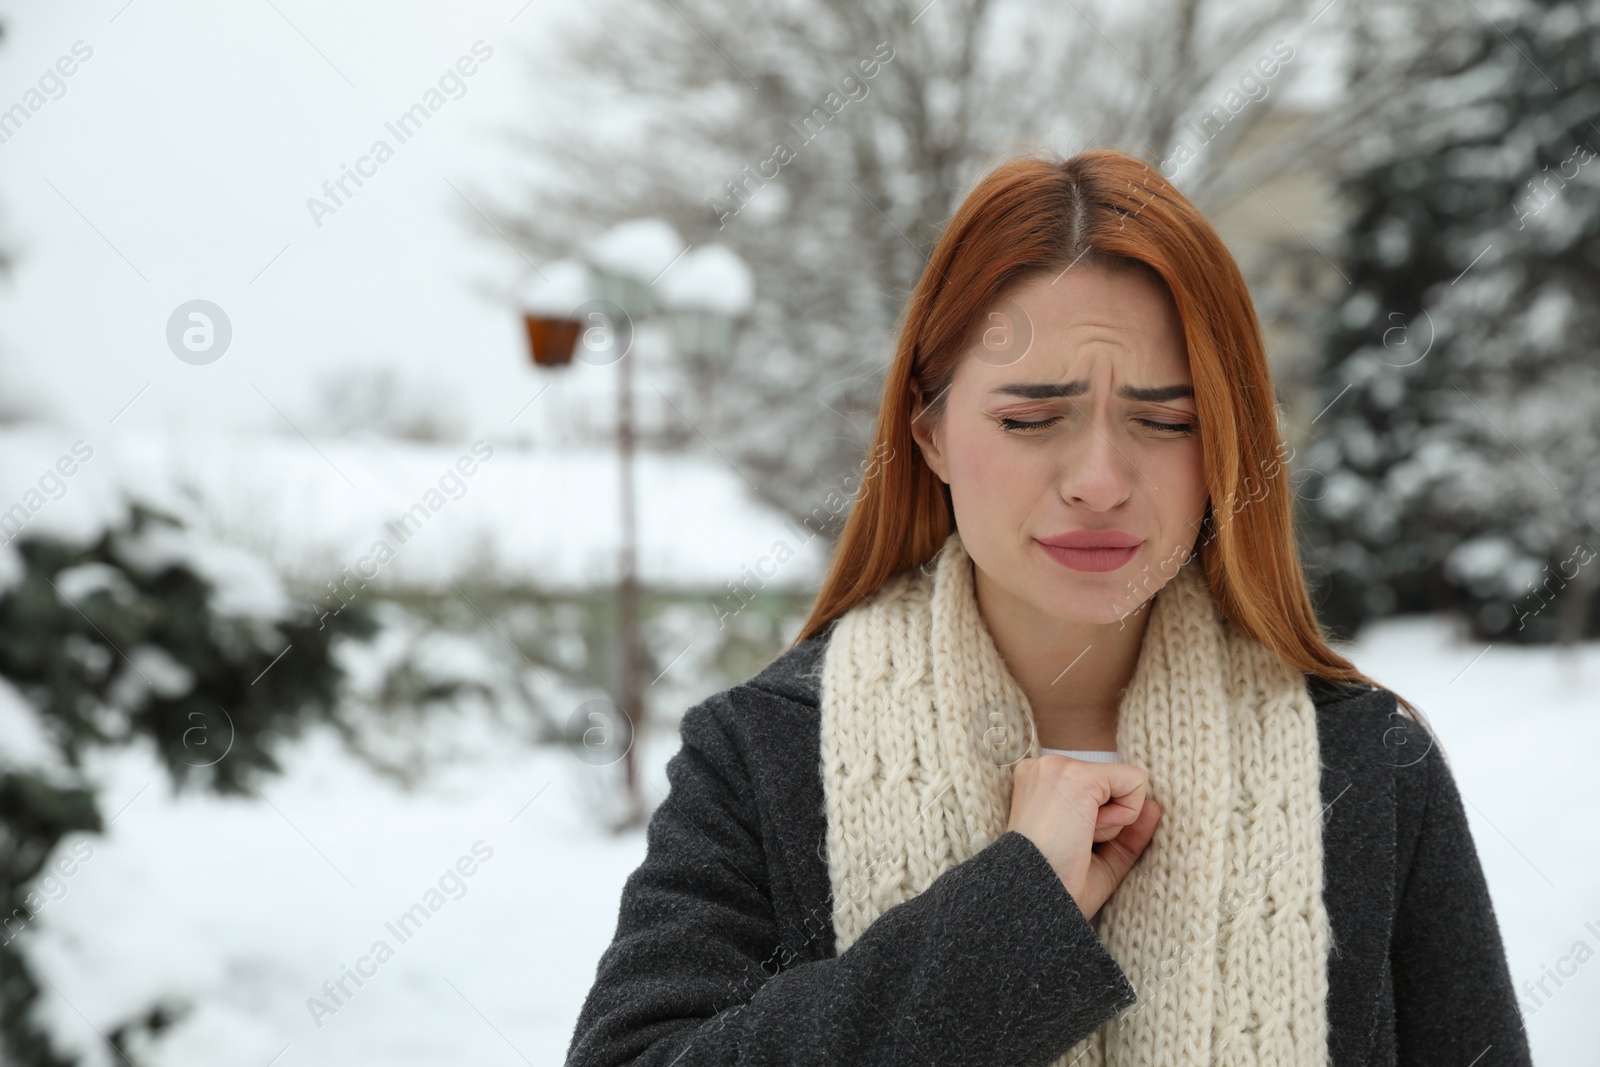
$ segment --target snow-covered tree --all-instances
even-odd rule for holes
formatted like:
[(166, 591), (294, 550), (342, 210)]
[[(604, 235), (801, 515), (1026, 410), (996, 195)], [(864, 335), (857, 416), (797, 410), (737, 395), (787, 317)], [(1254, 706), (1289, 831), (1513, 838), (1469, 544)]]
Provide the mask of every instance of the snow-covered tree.
[[(338, 721), (340, 669), (332, 653), (336, 635), (365, 640), (375, 627), (364, 608), (322, 613), (290, 602), (272, 571), (250, 555), (200, 537), (172, 516), (135, 502), (121, 522), (85, 540), (29, 532), (0, 545), (0, 909), (0, 1062), (69, 1067), (75, 1062), (56, 1049), (31, 1012), (41, 990), (24, 950), (34, 915), (42, 907), (37, 881), (73, 858), (58, 847), (68, 835), (103, 831), (95, 784), (84, 772), (84, 758), (92, 749), (149, 745), (177, 788), (206, 788), (222, 794), (246, 794), (255, 783), (282, 770), (273, 751), (312, 723)], [(133, 1037), (167, 1027), (182, 1007), (160, 1002), (106, 1031), (120, 1055)]]
[[(1459, 606), (1478, 635), (1522, 641), (1571, 640), (1600, 629), (1594, 605), (1600, 541), (1600, 307), (1600, 6), (1592, 0), (1537, 0), (1479, 15), (1470, 5), (1411, 62), (1412, 84), (1392, 101), (1353, 160), (1343, 187), (1350, 214), (1344, 269), (1350, 284), (1328, 319), (1319, 443), (1307, 451), (1307, 515), (1325, 619), (1349, 631), (1370, 616)], [(1371, 61), (1384, 62), (1379, 41)]]

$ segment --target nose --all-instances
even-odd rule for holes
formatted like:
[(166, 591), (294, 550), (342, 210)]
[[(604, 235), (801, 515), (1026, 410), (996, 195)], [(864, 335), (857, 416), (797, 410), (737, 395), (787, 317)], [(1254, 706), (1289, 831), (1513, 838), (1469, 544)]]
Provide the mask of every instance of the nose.
[(1078, 416), (1081, 420), (1078, 432), (1063, 440), (1062, 468), (1058, 482), (1060, 494), (1067, 504), (1095, 511), (1108, 511), (1127, 501), (1133, 489), (1133, 465), (1131, 459), (1122, 452), (1105, 425), (1104, 412), (1091, 412), (1086, 403), (1079, 403)]

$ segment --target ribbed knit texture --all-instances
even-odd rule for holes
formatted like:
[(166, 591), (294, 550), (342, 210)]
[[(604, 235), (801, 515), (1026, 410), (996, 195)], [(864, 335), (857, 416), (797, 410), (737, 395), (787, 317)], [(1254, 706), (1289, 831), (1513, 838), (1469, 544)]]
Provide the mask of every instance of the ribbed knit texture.
[[(1322, 826), (1315, 708), (1301, 672), (1220, 616), (1195, 557), (1155, 595), (1137, 666), (1119, 706), (1117, 749), (1124, 761), (1144, 768), (1164, 814), (1154, 837), (1131, 872), (1095, 917), (1096, 930), (1137, 991), (1138, 1002), (1061, 1056), (1057, 1067), (1155, 1067), (1213, 1065), (1322, 1067), (1326, 1064), (1329, 924), (1322, 897)], [(1002, 661), (977, 607), (971, 560), (954, 532), (934, 562), (893, 575), (871, 598), (839, 618), (823, 663), (821, 743), (836, 950), (843, 953), (882, 912), (923, 892), (939, 874), (973, 856), (1006, 830), (1014, 764), (1039, 752), (1028, 700)]]

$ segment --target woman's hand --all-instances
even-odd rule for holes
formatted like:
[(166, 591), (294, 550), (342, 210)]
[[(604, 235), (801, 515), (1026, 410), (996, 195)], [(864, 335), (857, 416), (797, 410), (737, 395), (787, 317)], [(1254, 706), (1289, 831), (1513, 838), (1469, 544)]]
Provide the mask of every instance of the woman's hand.
[(1123, 880), (1152, 837), (1161, 814), (1160, 804), (1147, 794), (1147, 773), (1128, 763), (1100, 763), (1050, 753), (1021, 760), (1015, 767), (1008, 830), (1017, 830), (1033, 842), (1050, 863), (1086, 918), (1092, 918)]

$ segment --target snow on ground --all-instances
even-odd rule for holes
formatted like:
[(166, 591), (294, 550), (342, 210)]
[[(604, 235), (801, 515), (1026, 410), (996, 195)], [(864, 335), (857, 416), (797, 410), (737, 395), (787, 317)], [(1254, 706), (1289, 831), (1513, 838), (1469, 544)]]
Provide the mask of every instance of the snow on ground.
[[(82, 434), (64, 426), (39, 423), (0, 428), (0, 522), (13, 513), (6, 536), (39, 530), (80, 539), (93, 536), (116, 510), (124, 486), (186, 514), (195, 510), (182, 490), (192, 487), (202, 516), (222, 540), (254, 549), (293, 575), (333, 581), (345, 565), (353, 570), (381, 538), (396, 552), (378, 580), (438, 585), (472, 567), (487, 567), (506, 581), (536, 581), (548, 587), (583, 588), (615, 580), (620, 528), (619, 460), (613, 451), (522, 447), (515, 440), (428, 444), (372, 439), (307, 440), (295, 435), (120, 432), (108, 427)], [(656, 585), (716, 587), (761, 564), (781, 540), (795, 556), (781, 567), (766, 566), (773, 587), (803, 588), (821, 579), (823, 543), (760, 503), (741, 473), (722, 459), (649, 455), (637, 460), (639, 563), (642, 579)], [(73, 474), (51, 478), (53, 465), (79, 441), (90, 456), (70, 464)], [(413, 516), (401, 532), (391, 526)]]
[(1597, 806), (1593, 784), (1600, 739), (1600, 643), (1588, 642), (1566, 656), (1554, 649), (1456, 642), (1451, 628), (1431, 619), (1407, 619), (1378, 624), (1364, 632), (1351, 655), (1363, 671), (1415, 702), (1438, 731), (1459, 788), (1499, 918), (1536, 1063), (1548, 1067), (1594, 1063), (1600, 1044), (1600, 961), (1600, 864), (1595, 863)]
[[(590, 820), (599, 773), (562, 749), (531, 750), (464, 721), (458, 735), (482, 754), (407, 795), (374, 778), (319, 735), (299, 744), (286, 762), (291, 771), (248, 801), (169, 797), (150, 760), (134, 753), (104, 763), (106, 809), (116, 821), (38, 919), (31, 950), (50, 982), (42, 1005), (52, 1029), (102, 1063), (92, 1032), (164, 993), (191, 997), (199, 1007), (149, 1058), (164, 1067), (246, 1064), (547, 1064), (560, 1062), (599, 956), (611, 939), (622, 882), (644, 855), (643, 833), (609, 839)], [(1587, 962), (1600, 943), (1600, 869), (1593, 861), (1592, 757), (1600, 748), (1600, 720), (1592, 694), (1600, 677), (1600, 643), (1565, 662), (1552, 650), (1460, 645), (1442, 620), (1404, 619), (1370, 628), (1350, 652), (1362, 669), (1416, 701), (1439, 730), (1464, 797), (1519, 986), (1544, 977), (1547, 993), (1523, 999), (1536, 1061), (1545, 1067), (1588, 1064), (1600, 1042), (1600, 963)], [(360, 964), (369, 974), (318, 1026), (307, 998), (324, 997), (323, 984), (354, 968), (379, 939), (391, 944), (393, 957)], [(445, 879), (437, 912), (403, 942), (386, 928)], [(653, 738), (644, 758), (656, 802), (676, 736)], [(458, 862), (475, 873), (455, 880), (447, 874)], [(473, 846), (492, 855), (473, 866)]]
[[(481, 730), (481, 759), (409, 796), (379, 781), (321, 735), (295, 747), (290, 776), (263, 786), (261, 799), (172, 798), (151, 760), (130, 754), (105, 763), (107, 814), (121, 810), (106, 838), (88, 838), (94, 852), (65, 883), (65, 893), (42, 909), (33, 954), (55, 991), (46, 990), (43, 1009), (53, 1029), (94, 1064), (108, 1063), (85, 1019), (100, 1029), (165, 994), (193, 1001), (197, 1009), (151, 1053), (150, 1062), (171, 1066), (234, 1063), (319, 1064), (559, 1063), (594, 963), (613, 934), (620, 883), (643, 856), (642, 834), (610, 838), (585, 814), (599, 773), (559, 747), (529, 751)], [(655, 742), (647, 761), (662, 789), (663, 744)], [(433, 910), (424, 921), (403, 918), (418, 903)], [(330, 996), (323, 985), (344, 978), (345, 990)], [(386, 942), (392, 955), (372, 955), (377, 941)], [(346, 969), (367, 974), (358, 986)]]

